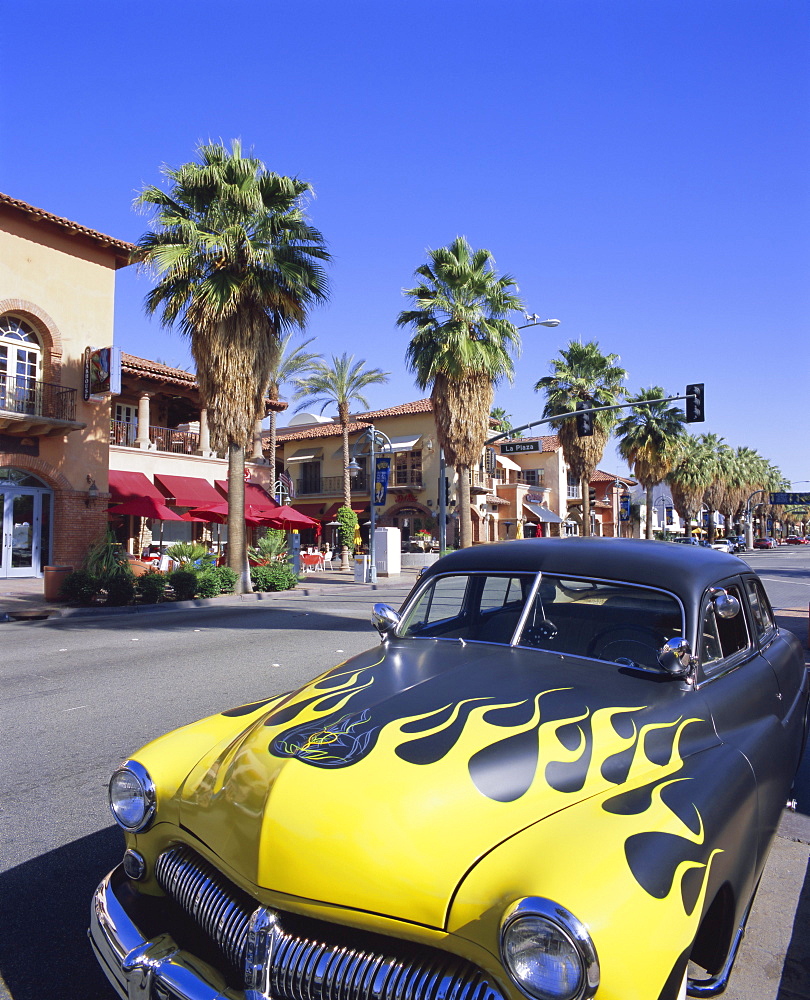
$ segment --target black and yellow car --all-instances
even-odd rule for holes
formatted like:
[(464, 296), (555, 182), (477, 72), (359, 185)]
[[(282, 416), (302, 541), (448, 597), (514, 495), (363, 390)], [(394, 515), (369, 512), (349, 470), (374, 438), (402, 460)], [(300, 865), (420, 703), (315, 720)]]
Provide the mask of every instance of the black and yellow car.
[(426, 570), (400, 612), (377, 604), (372, 615), (383, 642), (289, 694), (223, 712), (149, 743), (116, 770), (110, 781), (110, 809), (127, 836), (124, 860), (100, 885), (92, 901), (90, 939), (107, 976), (122, 998), (209, 1000), (659, 1000), (721, 993), (801, 755), (807, 730), (808, 686), (800, 643), (777, 628), (762, 583), (741, 559), (706, 549), (610, 539), (531, 539), (461, 550)]

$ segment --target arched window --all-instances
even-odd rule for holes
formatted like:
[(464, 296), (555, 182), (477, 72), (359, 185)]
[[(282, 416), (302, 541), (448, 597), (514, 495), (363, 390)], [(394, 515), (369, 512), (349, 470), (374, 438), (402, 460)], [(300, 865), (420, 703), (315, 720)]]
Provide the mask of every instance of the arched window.
[(23, 413), (37, 412), (37, 387), (42, 365), (42, 349), (38, 338), (33, 328), (14, 315), (0, 316), (0, 409)]

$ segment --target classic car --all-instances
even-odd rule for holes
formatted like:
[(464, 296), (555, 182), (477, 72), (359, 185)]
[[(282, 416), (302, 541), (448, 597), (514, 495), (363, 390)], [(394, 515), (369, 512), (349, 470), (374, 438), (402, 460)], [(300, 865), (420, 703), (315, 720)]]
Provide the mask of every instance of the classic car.
[(383, 641), (290, 693), (234, 708), (155, 740), (116, 768), (108, 787), (111, 812), (126, 836), (124, 859), (101, 883), (92, 899), (90, 941), (108, 978), (122, 998), (209, 1000), (670, 1000), (722, 992), (801, 755), (807, 730), (808, 685), (800, 642), (777, 627), (762, 583), (739, 557), (646, 540), (524, 539), (458, 551), (427, 567), (400, 611), (376, 604), (371, 617)]

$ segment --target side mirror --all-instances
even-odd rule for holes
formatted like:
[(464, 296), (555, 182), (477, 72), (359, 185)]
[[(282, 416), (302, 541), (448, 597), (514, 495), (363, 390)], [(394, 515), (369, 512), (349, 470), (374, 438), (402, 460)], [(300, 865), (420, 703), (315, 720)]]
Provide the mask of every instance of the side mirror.
[(714, 588), (710, 591), (715, 611), (719, 618), (728, 619), (734, 618), (741, 611), (739, 599), (729, 594), (723, 588)]
[(387, 605), (382, 603), (378, 603), (373, 605), (371, 616), (371, 622), (383, 638), (384, 638), (398, 626), (400, 622), (400, 616), (394, 609)]
[(674, 677), (688, 677), (692, 669), (694, 661), (691, 647), (688, 641), (680, 637), (676, 637), (667, 641), (658, 653), (658, 661), (665, 671)]

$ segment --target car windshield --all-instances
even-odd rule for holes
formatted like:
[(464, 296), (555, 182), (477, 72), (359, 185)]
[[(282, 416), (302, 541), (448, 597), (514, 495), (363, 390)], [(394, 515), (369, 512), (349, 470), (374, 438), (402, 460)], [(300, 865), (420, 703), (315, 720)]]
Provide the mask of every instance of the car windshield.
[(673, 595), (655, 589), (618, 582), (601, 581), (555, 575), (472, 573), (432, 577), (406, 612), (396, 632), (399, 636), (509, 644), (652, 668), (656, 668), (658, 650), (671, 638), (684, 636), (682, 607)]

